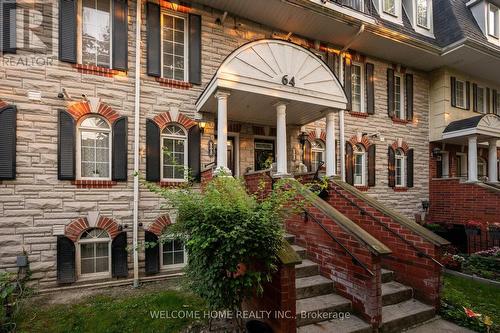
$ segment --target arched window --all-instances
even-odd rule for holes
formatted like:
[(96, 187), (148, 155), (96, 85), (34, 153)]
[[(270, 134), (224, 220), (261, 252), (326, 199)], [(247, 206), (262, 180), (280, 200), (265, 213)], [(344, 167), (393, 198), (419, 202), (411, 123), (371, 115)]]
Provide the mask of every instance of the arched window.
[(485, 159), (481, 157), (478, 157), (477, 160), (477, 167), (478, 177), (481, 178), (486, 177), (487, 175), (487, 163)]
[(325, 162), (325, 147), (324, 143), (320, 140), (315, 140), (315, 141), (311, 143), (311, 156), (312, 154), (311, 163), (311, 171), (315, 171), (319, 168), (320, 162)]
[(352, 148), (354, 148), (354, 170), (353, 174), (354, 178), (354, 186), (366, 186), (367, 153), (363, 145), (358, 144)]
[(406, 185), (406, 160), (404, 152), (400, 149), (395, 150), (395, 186), (398, 187), (405, 187)]
[(110, 275), (111, 259), (111, 240), (109, 235), (104, 229), (94, 228), (83, 232), (78, 241), (77, 251), (78, 269), (78, 275), (83, 277), (99, 275), (103, 275), (105, 276)]
[(176, 124), (170, 124), (165, 127), (162, 132), (161, 145), (162, 152), (161, 156), (162, 160), (161, 176), (162, 180), (171, 181), (182, 181), (187, 179), (188, 161), (188, 156), (187, 133), (184, 128)]
[(81, 121), (78, 127), (77, 154), (77, 178), (84, 179), (102, 179), (107, 180), (111, 179), (111, 125), (102, 117), (93, 115), (85, 118)]

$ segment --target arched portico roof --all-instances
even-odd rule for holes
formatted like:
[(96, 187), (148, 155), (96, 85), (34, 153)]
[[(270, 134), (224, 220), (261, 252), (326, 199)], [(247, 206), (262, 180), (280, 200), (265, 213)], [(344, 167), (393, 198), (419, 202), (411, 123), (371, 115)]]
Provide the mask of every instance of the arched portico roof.
[(500, 138), (500, 116), (493, 114), (485, 114), (451, 122), (447, 126), (443, 132), (443, 139), (464, 138), (473, 135), (478, 137), (479, 141), (491, 138)]
[(230, 95), (228, 102), (228, 118), (235, 120), (256, 123), (266, 123), (273, 124), (275, 119), (270, 112), (274, 103), (281, 100), (288, 100), (287, 113), (288, 123), (303, 124), (313, 121), (322, 117), (325, 109), (337, 110), (346, 108), (347, 98), (340, 82), (325, 62), (320, 59), (316, 54), (303, 47), (287, 41), (271, 39), (264, 39), (245, 44), (237, 49), (225, 59), (201, 95), (196, 104), (197, 111), (216, 112), (217, 106), (214, 94), (220, 90), (228, 91)]

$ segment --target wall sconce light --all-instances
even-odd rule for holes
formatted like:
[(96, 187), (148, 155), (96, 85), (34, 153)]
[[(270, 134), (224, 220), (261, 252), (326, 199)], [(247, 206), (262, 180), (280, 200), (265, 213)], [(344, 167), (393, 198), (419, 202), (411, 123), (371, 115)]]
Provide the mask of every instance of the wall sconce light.
[(432, 156), (435, 158), (439, 156), (441, 152), (441, 149), (437, 147), (436, 147), (432, 149)]
[(204, 134), (206, 125), (206, 122), (202, 121), (201, 120), (198, 124), (198, 125), (200, 129), (201, 134)]
[(211, 156), (211, 158), (215, 156), (215, 145), (213, 141), (211, 140), (209, 140), (208, 143), (208, 154), (210, 158)]
[(422, 203), (422, 207), (424, 211), (425, 212), (427, 213), (430, 206), (430, 202), (427, 200), (423, 200)]

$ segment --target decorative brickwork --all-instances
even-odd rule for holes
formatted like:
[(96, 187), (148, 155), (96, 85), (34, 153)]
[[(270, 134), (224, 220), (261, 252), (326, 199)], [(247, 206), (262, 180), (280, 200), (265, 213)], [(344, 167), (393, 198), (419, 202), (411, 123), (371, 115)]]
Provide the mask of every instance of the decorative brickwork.
[(401, 140), (397, 140), (393, 142), (391, 146), (393, 150), (402, 149), (405, 155), (407, 153), (409, 149), (410, 149), (408, 145), (405, 141)]
[[(82, 217), (75, 220), (65, 227), (65, 235), (74, 242), (76, 242), (82, 233), (86, 230), (91, 228), (87, 218)], [(107, 231), (111, 239), (114, 239), (119, 232), (120, 232), (118, 223), (114, 220), (106, 217), (100, 216), (95, 226), (97, 228), (103, 229)]]
[(363, 145), (366, 150), (372, 145), (372, 143), (368, 138), (366, 135), (361, 136), (357, 135), (355, 135), (351, 137), (348, 142), (354, 147), (355, 146), (358, 144), (359, 144)]
[(156, 81), (160, 83), (161, 86), (174, 88), (179, 89), (187, 90), (191, 88), (192, 88), (192, 84), (188, 82), (181, 81), (170, 79), (155, 77)]
[(313, 130), (308, 133), (308, 140), (309, 142), (313, 142), (317, 140), (318, 139), (323, 140), (321, 141), (326, 142), (326, 132), (322, 130), (320, 132), (318, 137), (318, 132), (314, 130)]
[(9, 104), (0, 99), (0, 108), (3, 108)]
[(393, 123), (397, 124), (401, 124), (406, 125), (406, 124), (410, 124), (413, 122), (410, 120), (402, 119), (395, 117), (390, 118), (392, 119)]
[[(76, 119), (74, 120), (79, 120), (83, 116), (93, 113), (91, 104), (87, 101), (80, 102), (75, 102), (70, 104), (68, 108), (68, 112)], [(99, 105), (97, 107), (96, 113), (102, 116), (108, 120), (111, 124), (121, 116), (108, 105), (99, 101)]]
[(194, 126), (198, 123), (187, 116), (183, 114), (179, 113), (176, 115), (168, 111), (155, 116), (153, 119), (160, 129), (162, 129), (168, 124), (172, 122), (176, 122), (183, 126), (184, 128), (189, 129)]
[(184, 3), (182, 4), (173, 3), (165, 0), (160, 0), (160, 6), (167, 9), (184, 13), (189, 13), (191, 10), (191, 8), (185, 4)]
[(117, 183), (116, 181), (106, 180), (75, 180), (71, 182), (74, 186), (75, 184), (77, 188), (98, 189), (108, 189), (112, 187)]
[(151, 232), (158, 236), (160, 236), (163, 232), (165, 228), (171, 224), (171, 223), (170, 219), (168, 215), (163, 215), (159, 217), (153, 222), (153, 223), (148, 226), (146, 230)]
[(358, 112), (350, 111), (349, 114), (350, 116), (358, 118), (366, 118), (370, 115), (368, 113), (364, 112)]
[(123, 72), (115, 70), (108, 68), (91, 65), (75, 64), (74, 63), (73, 67), (76, 68), (79, 73), (86, 74), (91, 74), (110, 78), (116, 75), (123, 73)]

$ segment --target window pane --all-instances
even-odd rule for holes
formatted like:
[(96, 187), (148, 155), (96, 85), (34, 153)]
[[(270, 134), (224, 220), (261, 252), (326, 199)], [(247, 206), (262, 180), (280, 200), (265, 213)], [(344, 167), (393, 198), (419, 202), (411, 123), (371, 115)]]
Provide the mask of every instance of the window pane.
[(94, 247), (92, 243), (88, 243), (90, 244), (81, 244), (81, 258), (90, 258), (94, 257)]
[(110, 132), (102, 132), (81, 130), (81, 176), (84, 177), (105, 178), (109, 178), (110, 155)]
[[(163, 138), (163, 147), (164, 151), (163, 160), (163, 178), (166, 179), (181, 179), (181, 180), (185, 178), (185, 168), (187, 167), (185, 164), (185, 139), (169, 138)], [(164, 129), (163, 133), (168, 132), (179, 133), (180, 130), (184, 136), (184, 132), (176, 126)]]
[(352, 65), (351, 70), (351, 74), (352, 96), (352, 111), (356, 112), (360, 112), (362, 111), (361, 104), (361, 83), (362, 85), (361, 78), (361, 67), (357, 65)]
[(182, 251), (178, 252), (175, 252), (174, 255), (174, 264), (183, 264), (184, 262), (184, 252)]
[(395, 0), (384, 0), (384, 11), (393, 15), (395, 15), (396, 10), (395, 9)]
[(95, 271), (94, 259), (92, 258), (90, 259), (82, 259), (81, 262), (81, 274), (85, 274), (94, 273)]
[(87, 0), (83, 2), (82, 11), (82, 61), (84, 64), (88, 64), (106, 67), (110, 67), (110, 0), (95, 0), (89, 1)]
[(363, 185), (363, 158), (364, 154), (360, 153), (362, 154), (356, 154), (355, 156), (354, 175), (354, 184), (357, 185)]
[(428, 4), (427, 0), (417, 0), (417, 24), (423, 27), (428, 28)]
[(95, 273), (103, 272), (107, 272), (109, 269), (109, 258), (107, 257), (103, 258), (98, 258), (96, 259), (95, 268)]
[(402, 119), (402, 101), (401, 103), (402, 96), (401, 77), (399, 76), (395, 76), (394, 84), (395, 100), (394, 107), (395, 105), (395, 116), (398, 118)]
[(164, 14), (163, 39), (163, 77), (182, 81), (186, 78), (184, 76), (185, 60), (184, 42), (185, 34), (185, 20), (182, 18)]
[(108, 257), (109, 249), (108, 242), (104, 242), (100, 243), (95, 243), (96, 251), (96, 256), (99, 257)]
[(465, 101), (464, 82), (458, 81), (456, 81), (456, 102), (457, 106), (461, 107), (465, 107)]
[(163, 264), (166, 265), (172, 265), (174, 262), (173, 258), (173, 254), (172, 252), (168, 252), (163, 254)]
[(174, 251), (183, 251), (184, 247), (184, 244), (182, 240), (179, 239), (175, 239), (173, 243), (173, 247)]
[(484, 92), (484, 88), (479, 88), (478, 86), (477, 91), (477, 102), (478, 112), (484, 113), (485, 111), (485, 103)]
[(489, 6), (488, 15), (488, 33), (491, 35), (498, 37), (499, 33), (499, 9), (496, 7), (490, 4)]

